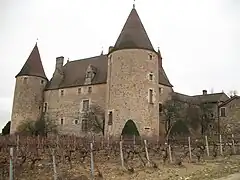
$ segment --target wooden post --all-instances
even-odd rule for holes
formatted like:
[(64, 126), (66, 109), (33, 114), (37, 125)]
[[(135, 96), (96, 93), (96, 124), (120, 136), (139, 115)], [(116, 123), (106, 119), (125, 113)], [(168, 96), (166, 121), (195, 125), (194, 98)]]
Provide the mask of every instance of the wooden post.
[(17, 147), (16, 152), (17, 150), (17, 154), (18, 156), (19, 148), (19, 135), (17, 135)]
[(171, 145), (169, 143), (168, 147), (169, 153), (169, 158), (171, 164), (172, 162), (172, 158)]
[(55, 149), (52, 150), (53, 166), (54, 176), (54, 180), (57, 180), (57, 173), (56, 164), (55, 153)]
[(192, 138), (188, 137), (188, 141), (189, 151), (189, 155), (190, 163), (192, 161), (192, 157), (191, 146), (191, 139)]
[(148, 166), (150, 162), (148, 151), (147, 144), (147, 140), (144, 140), (145, 151), (147, 160), (148, 161), (147, 164)]
[(108, 134), (107, 139), (107, 146), (109, 149), (110, 143), (110, 138)]
[(222, 140), (222, 138), (221, 133), (219, 136), (219, 139), (220, 143), (219, 141), (220, 145), (220, 154), (222, 157), (223, 153)]
[(124, 161), (123, 152), (122, 145), (122, 141), (120, 141), (120, 150), (121, 164), (122, 168), (124, 168)]
[(232, 144), (233, 150), (233, 154), (236, 154), (235, 142), (234, 138), (234, 134), (232, 134)]
[(205, 137), (205, 141), (207, 154), (208, 158), (210, 155), (209, 150), (208, 139), (206, 135)]
[(57, 148), (59, 148), (59, 136), (57, 134), (57, 143), (56, 141), (57, 145)]
[(10, 160), (9, 173), (9, 180), (13, 180), (13, 149), (11, 146), (10, 151)]
[(93, 150), (93, 143), (90, 143), (91, 155), (91, 179), (94, 180), (94, 163)]
[(137, 136), (133, 135), (133, 143), (134, 147), (136, 143), (136, 137)]

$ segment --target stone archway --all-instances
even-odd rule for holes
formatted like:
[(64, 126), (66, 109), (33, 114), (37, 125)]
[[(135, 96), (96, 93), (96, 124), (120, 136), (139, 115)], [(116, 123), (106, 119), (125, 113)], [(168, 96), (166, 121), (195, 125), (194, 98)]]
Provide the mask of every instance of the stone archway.
[(130, 119), (131, 120), (128, 120), (125, 124), (123, 130), (122, 128), (122, 132), (121, 135), (124, 136), (135, 136), (133, 135), (138, 136), (140, 136), (140, 134), (135, 123)]

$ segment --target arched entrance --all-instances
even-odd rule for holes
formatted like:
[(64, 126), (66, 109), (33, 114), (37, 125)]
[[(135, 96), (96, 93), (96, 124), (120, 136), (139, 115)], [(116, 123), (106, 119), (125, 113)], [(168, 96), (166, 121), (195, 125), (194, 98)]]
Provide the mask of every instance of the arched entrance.
[(140, 135), (135, 123), (131, 120), (128, 120), (125, 124), (123, 130), (122, 128), (122, 132), (121, 135), (124, 136), (135, 136), (133, 135), (137, 136), (141, 136)]

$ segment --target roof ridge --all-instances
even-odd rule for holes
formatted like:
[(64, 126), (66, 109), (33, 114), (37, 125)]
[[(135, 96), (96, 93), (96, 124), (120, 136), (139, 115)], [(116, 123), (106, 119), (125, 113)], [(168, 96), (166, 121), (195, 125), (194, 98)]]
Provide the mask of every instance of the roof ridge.
[(104, 54), (102, 55), (94, 56), (86, 58), (78, 59), (67, 62), (70, 63), (78, 61), (92, 60), (95, 58), (97, 58), (101, 56), (106, 56), (109, 54)]

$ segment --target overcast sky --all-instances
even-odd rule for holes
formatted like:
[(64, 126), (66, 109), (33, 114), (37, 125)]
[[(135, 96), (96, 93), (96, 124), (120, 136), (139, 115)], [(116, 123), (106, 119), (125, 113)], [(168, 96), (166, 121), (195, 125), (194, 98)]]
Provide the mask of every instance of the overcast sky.
[[(114, 44), (132, 8), (133, 0), (0, 0), (0, 48), (1, 70), (2, 74), (0, 77), (0, 129), (10, 119), (15, 81), (14, 76), (18, 73), (28, 57), (38, 38), (38, 45), (45, 71), (50, 80), (54, 69), (56, 56), (62, 56), (71, 60), (100, 55), (102, 48), (106, 54), (109, 46)], [(239, 70), (240, 64), (240, 0), (136, 0), (136, 8), (155, 49), (160, 48), (163, 58), (163, 65), (175, 91), (191, 95), (196, 94), (201, 94), (203, 89), (210, 91), (219, 92), (223, 90), (227, 93), (231, 90), (236, 90), (240, 92), (240, 74)]]

